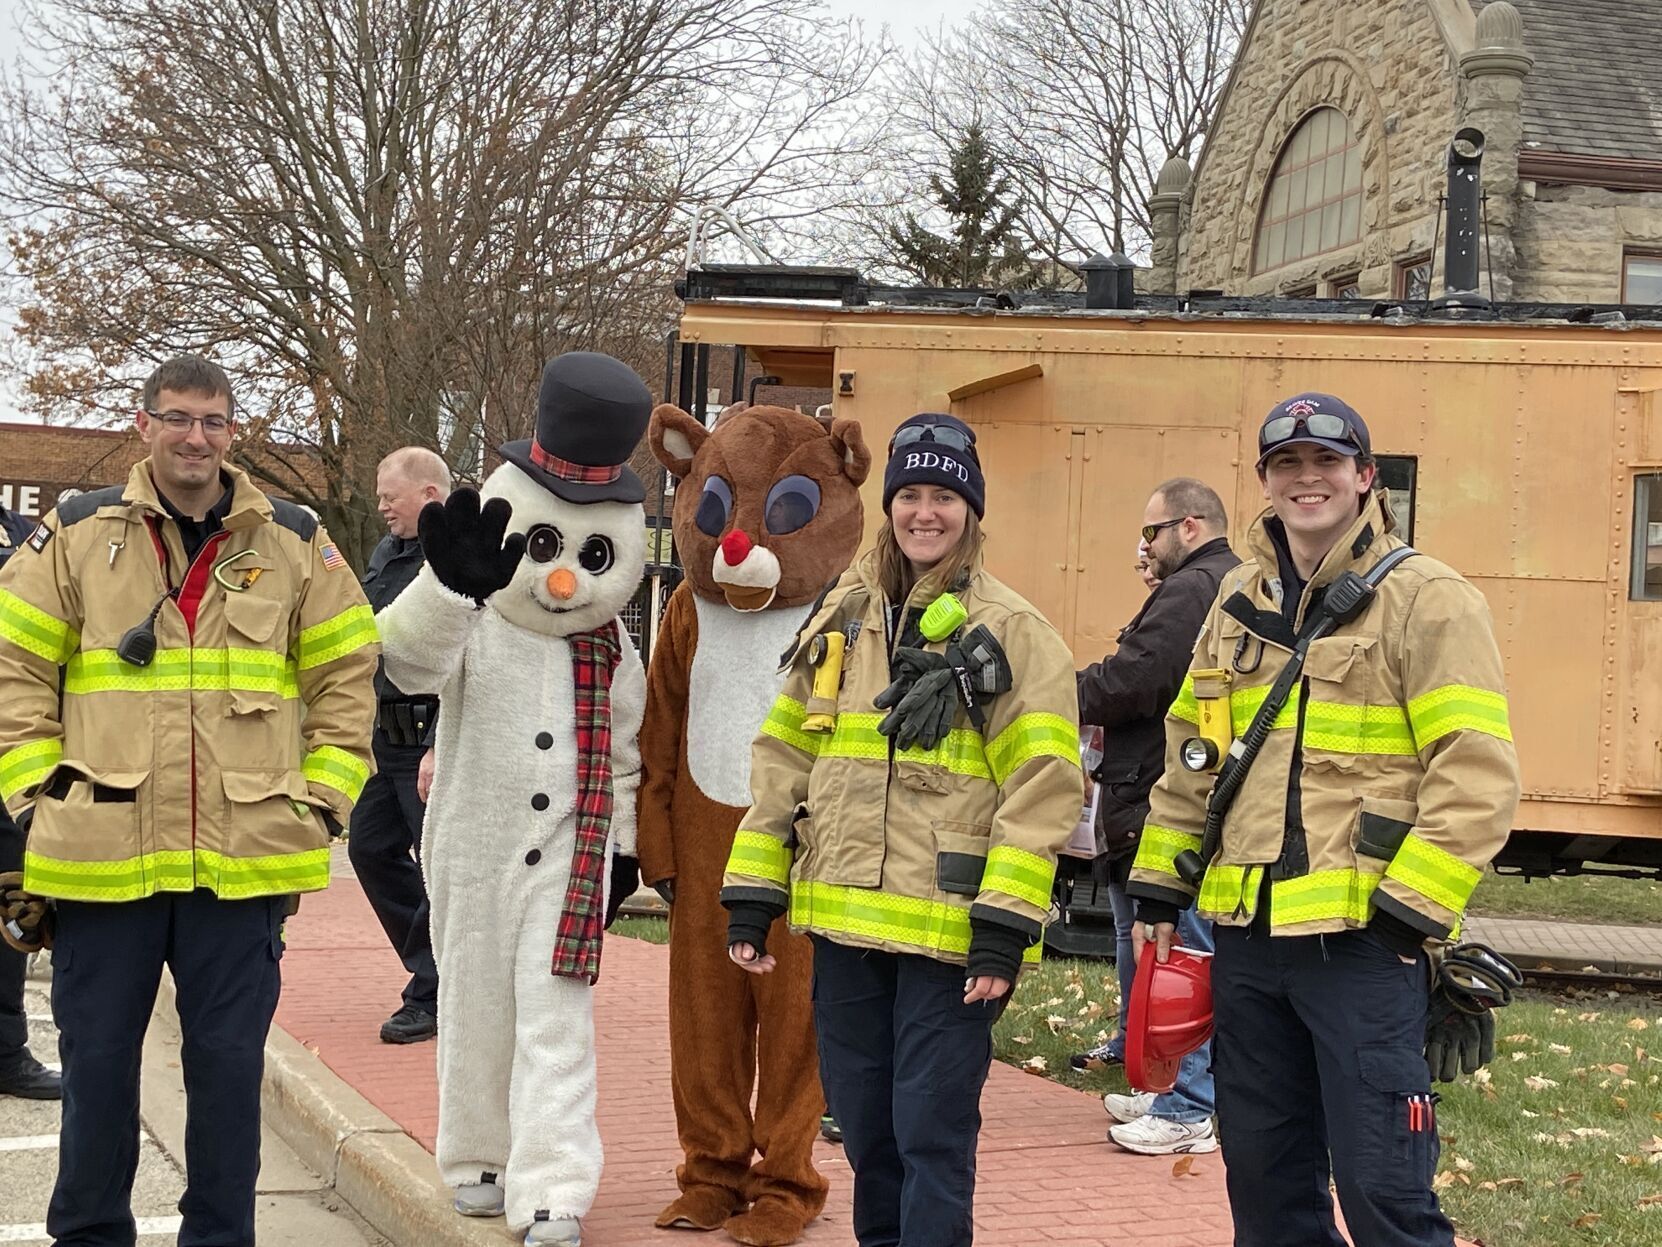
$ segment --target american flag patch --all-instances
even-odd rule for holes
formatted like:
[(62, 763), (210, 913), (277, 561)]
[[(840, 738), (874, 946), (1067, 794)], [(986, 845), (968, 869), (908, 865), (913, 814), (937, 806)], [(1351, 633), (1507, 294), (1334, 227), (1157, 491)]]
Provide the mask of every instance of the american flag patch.
[(338, 570), (347, 566), (346, 561), (333, 543), (326, 543), (321, 546), (321, 555), (324, 568), (331, 570)]

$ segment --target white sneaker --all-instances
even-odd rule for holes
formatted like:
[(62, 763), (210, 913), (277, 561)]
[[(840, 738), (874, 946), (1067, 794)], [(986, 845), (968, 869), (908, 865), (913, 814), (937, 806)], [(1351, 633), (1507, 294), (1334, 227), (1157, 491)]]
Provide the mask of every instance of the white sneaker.
[(534, 1221), (528, 1230), (523, 1241), (526, 1247), (581, 1247), (579, 1220), (573, 1216), (546, 1220)]
[(1119, 1123), (1131, 1123), (1145, 1116), (1150, 1110), (1156, 1098), (1155, 1093), (1135, 1093), (1127, 1095), (1110, 1093), (1101, 1097), (1106, 1112)]
[(463, 1184), (456, 1188), (453, 1204), (454, 1210), (465, 1217), (495, 1217), (505, 1215), (505, 1193), (503, 1187), (492, 1182)]
[(1181, 1123), (1169, 1119), (1145, 1115), (1137, 1120), (1111, 1127), (1107, 1135), (1112, 1142), (1131, 1152), (1144, 1155), (1158, 1155), (1208, 1153), (1218, 1149), (1219, 1143), (1210, 1118), (1194, 1123)]

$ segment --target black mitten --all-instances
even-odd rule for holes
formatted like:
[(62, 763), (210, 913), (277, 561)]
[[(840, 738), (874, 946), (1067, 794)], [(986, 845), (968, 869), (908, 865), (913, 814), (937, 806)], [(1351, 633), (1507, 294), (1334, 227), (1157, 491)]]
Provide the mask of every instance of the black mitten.
[(608, 901), (604, 927), (610, 929), (622, 905), (638, 890), (640, 880), (638, 858), (615, 853), (612, 858)]
[(429, 502), (418, 518), (418, 531), (425, 559), (442, 585), (479, 603), (511, 581), (525, 550), (526, 537), (518, 533), (505, 535), (511, 514), (511, 506), (505, 499), (493, 498), (481, 509), (478, 491), (465, 487), (452, 492), (444, 502)]
[(1471, 1075), (1491, 1061), (1494, 1055), (1494, 1020), (1492, 1011), (1487, 1008), (1472, 1013), (1457, 1006), (1440, 983), (1431, 993), (1428, 1006), (1425, 1055), (1431, 1078), (1443, 1082), (1455, 1082), (1461, 1073)]

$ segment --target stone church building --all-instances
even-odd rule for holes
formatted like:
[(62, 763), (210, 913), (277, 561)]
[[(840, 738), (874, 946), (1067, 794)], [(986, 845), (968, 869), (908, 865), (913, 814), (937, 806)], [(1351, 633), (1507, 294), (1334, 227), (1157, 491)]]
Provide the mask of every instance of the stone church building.
[(1500, 300), (1662, 304), (1662, 0), (1259, 0), (1195, 169), (1179, 158), (1167, 162), (1150, 203), (1153, 225), (1152, 268), (1138, 284), (1155, 293), (1214, 288), (1232, 294), (1421, 299), (1443, 292), (1439, 201), (1447, 186), (1446, 154), (1455, 130), (1468, 125), (1483, 131), (1488, 251), (1479, 288)]

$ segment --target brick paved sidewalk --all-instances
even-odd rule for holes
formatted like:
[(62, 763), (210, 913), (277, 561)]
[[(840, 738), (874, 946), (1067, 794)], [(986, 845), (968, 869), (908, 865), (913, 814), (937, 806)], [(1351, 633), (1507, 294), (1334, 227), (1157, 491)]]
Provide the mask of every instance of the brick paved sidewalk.
[(1470, 917), (1464, 925), (1464, 938), (1490, 945), (1525, 969), (1544, 966), (1562, 970), (1594, 970), (1616, 973), (1662, 973), (1662, 929), (1650, 927), (1602, 925), (1491, 917)]
[[(1138, 1247), (1226, 1247), (1231, 1238), (1219, 1153), (1196, 1158), (1192, 1176), (1173, 1178), (1171, 1159), (1131, 1157), (1105, 1142), (1106, 1119), (1096, 1098), (995, 1063), (984, 1099), (977, 1196), (977, 1247), (1057, 1247), (1133, 1243)], [(289, 922), (278, 1023), (430, 1151), (436, 1131), (435, 1044), (389, 1047), (377, 1039), (378, 1025), (397, 1005), (404, 976), (354, 878), (341, 873), (327, 892), (305, 897), (300, 914)], [(698, 1236), (652, 1228), (652, 1217), (675, 1196), (674, 1169), (681, 1156), (675, 1140), (666, 1047), (667, 950), (636, 939), (608, 939), (604, 972), (597, 990), (600, 1126), (608, 1155), (599, 1199), (585, 1225), (586, 1247), (684, 1247), (731, 1242), (724, 1235)], [(821, 1247), (851, 1246), (848, 1170), (839, 1148), (820, 1143), (817, 1160), (833, 1182), (828, 1208), (803, 1241)]]

